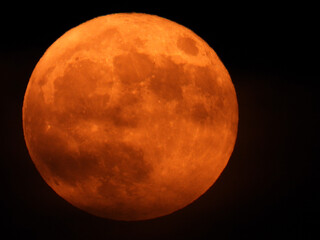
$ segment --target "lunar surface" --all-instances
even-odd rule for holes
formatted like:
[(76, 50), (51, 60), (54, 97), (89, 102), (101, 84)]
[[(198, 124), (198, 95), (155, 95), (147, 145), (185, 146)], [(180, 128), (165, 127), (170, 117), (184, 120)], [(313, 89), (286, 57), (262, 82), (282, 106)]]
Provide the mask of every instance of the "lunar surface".
[(56, 193), (73, 205), (96, 216), (126, 221), (151, 219), (169, 214), (186, 206), (198, 198), (210, 188), (224, 169), (232, 153), (236, 139), (238, 120), (238, 108), (235, 90), (227, 70), (210, 46), (192, 31), (172, 21), (153, 15), (130, 13), (122, 13), (99, 17), (86, 22), (68, 31), (49, 47), (34, 69), (26, 90), (23, 107), (23, 126), (25, 139), (31, 158), (43, 178)]

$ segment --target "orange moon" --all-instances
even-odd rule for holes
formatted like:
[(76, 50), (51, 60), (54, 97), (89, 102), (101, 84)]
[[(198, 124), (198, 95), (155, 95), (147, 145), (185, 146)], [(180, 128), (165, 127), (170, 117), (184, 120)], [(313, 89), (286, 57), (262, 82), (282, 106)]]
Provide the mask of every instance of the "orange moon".
[(37, 64), (28, 83), (23, 104), (23, 127), (26, 144), (33, 162), (43, 178), (56, 193), (73, 205), (93, 215), (118, 220), (142, 220), (155, 218), (169, 214), (183, 208), (204, 194), (215, 182), (227, 164), (233, 150), (237, 134), (238, 118), (238, 106), (235, 90), (228, 72), (214, 51), (209, 45), (192, 31), (172, 21), (153, 15), (133, 13), (118, 13), (95, 18), (72, 29), (64, 34), (49, 47)]

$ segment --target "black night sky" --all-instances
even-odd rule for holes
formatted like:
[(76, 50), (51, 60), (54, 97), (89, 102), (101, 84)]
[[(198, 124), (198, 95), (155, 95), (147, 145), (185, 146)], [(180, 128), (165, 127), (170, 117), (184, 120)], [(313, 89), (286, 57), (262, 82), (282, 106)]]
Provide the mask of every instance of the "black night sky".
[[(0, 75), (1, 85), (1, 191), (1, 235), (7, 234), (7, 239), (213, 239), (317, 239), (319, 222), (319, 199), (317, 195), (319, 179), (319, 106), (316, 95), (319, 90), (318, 57), (316, 51), (316, 39), (317, 31), (315, 6), (292, 2), (288, 5), (276, 3), (236, 4), (201, 1), (151, 1), (140, 3), (133, 1), (98, 1), (80, 1), (74, 6), (45, 1), (22, 5), (18, 3), (1, 5)], [(47, 48), (67, 30), (95, 17), (118, 12), (142, 12), (162, 16), (188, 27), (205, 40), (217, 53), (228, 70), (236, 88), (239, 106), (239, 125), (238, 136), (234, 151), (226, 168), (216, 183), (199, 199), (187, 207), (170, 215), (152, 220), (136, 222), (123, 222), (99, 218), (88, 214), (72, 206), (53, 191), (44, 181), (36, 170), (28, 153), (23, 136), (21, 112), (25, 90), (34, 67)]]

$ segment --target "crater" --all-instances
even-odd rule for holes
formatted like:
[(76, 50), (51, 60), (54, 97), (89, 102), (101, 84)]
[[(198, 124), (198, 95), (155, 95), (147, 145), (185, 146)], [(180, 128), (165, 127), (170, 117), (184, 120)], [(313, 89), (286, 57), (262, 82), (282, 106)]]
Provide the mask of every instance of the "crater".
[(113, 63), (115, 68), (114, 72), (117, 74), (122, 84), (126, 85), (125, 86), (137, 84), (144, 81), (151, 76), (154, 68), (154, 63), (150, 59), (148, 55), (135, 52), (129, 52), (131, 53), (121, 55), (114, 57)]
[(111, 80), (110, 70), (106, 67), (89, 60), (81, 60), (83, 61), (76, 62), (67, 67), (65, 74), (54, 81), (54, 86), (55, 90), (54, 95), (54, 108), (58, 118), (65, 118), (60, 121), (66, 121), (65, 117), (80, 117), (87, 118), (99, 116), (109, 101), (110, 95), (109, 95), (113, 84)]
[(152, 92), (159, 97), (167, 101), (178, 100), (183, 98), (182, 88), (181, 87), (186, 84), (190, 82), (190, 75), (184, 71), (183, 65), (175, 63), (171, 59), (167, 57), (163, 57), (163, 65), (155, 69), (153, 77), (151, 79), (149, 87)]
[(106, 110), (105, 114), (106, 118), (107, 119), (111, 120), (112, 124), (117, 127), (124, 128), (122, 127), (131, 128), (137, 127), (139, 120), (139, 115), (137, 111), (134, 107), (127, 107), (119, 105), (115, 105), (117, 106), (110, 107)]
[(179, 38), (177, 42), (177, 47), (184, 52), (189, 55), (195, 56), (198, 55), (199, 50), (196, 45), (196, 41), (191, 38), (187, 37), (179, 37)]
[(217, 82), (217, 73), (213, 71), (208, 67), (204, 67), (194, 66), (193, 72), (193, 76), (196, 87), (204, 94), (208, 95), (209, 96), (217, 96), (220, 94), (220, 90), (219, 86)]
[(199, 123), (204, 123), (207, 119), (209, 116), (209, 115), (204, 105), (200, 103), (198, 103), (194, 105), (191, 110), (191, 117), (194, 122)]
[(121, 186), (126, 186), (126, 192), (132, 186), (136, 183), (144, 181), (148, 178), (150, 173), (152, 170), (152, 166), (145, 161), (143, 150), (137, 147), (121, 142), (109, 142), (104, 145), (100, 152), (102, 160), (104, 166), (101, 170), (100, 174), (103, 179), (103, 183), (100, 187), (98, 191), (103, 196), (107, 196), (111, 194), (115, 194), (119, 193)]
[(85, 150), (80, 148), (78, 153), (75, 152), (67, 146), (74, 140), (66, 134), (64, 135), (59, 131), (53, 128), (49, 133), (43, 134), (39, 134), (37, 137), (37, 141), (33, 143), (37, 147), (36, 151), (37, 159), (43, 163), (50, 172), (50, 175), (56, 176), (62, 180), (70, 185), (75, 185), (78, 181), (82, 181), (89, 177), (95, 170), (98, 164), (97, 160), (93, 154)]

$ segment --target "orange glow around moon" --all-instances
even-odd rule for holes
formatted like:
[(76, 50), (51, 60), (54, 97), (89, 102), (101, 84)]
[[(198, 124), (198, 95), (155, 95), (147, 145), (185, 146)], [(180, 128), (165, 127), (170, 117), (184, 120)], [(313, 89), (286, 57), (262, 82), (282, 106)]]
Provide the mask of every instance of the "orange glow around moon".
[(198, 198), (211, 187), (225, 167), (233, 150), (237, 132), (238, 118), (238, 108), (235, 90), (226, 69), (216, 54), (205, 41), (188, 29), (176, 23), (154, 15), (131, 13), (127, 14), (113, 14), (96, 18), (82, 24), (68, 31), (49, 47), (34, 69), (26, 90), (23, 107), (23, 126), (25, 139), (31, 158), (43, 178), (56, 193), (76, 207), (97, 216), (119, 220), (144, 220), (166, 215), (186, 206)]

